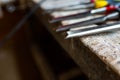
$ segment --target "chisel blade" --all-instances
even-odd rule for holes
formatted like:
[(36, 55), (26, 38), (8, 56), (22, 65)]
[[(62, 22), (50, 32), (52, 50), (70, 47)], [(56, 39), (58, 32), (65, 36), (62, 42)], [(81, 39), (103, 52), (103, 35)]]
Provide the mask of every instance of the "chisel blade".
[(114, 30), (119, 30), (120, 28), (120, 22), (115, 22), (117, 23), (109, 24), (101, 25), (97, 27), (88, 28), (86, 29), (82, 29), (78, 31), (74, 32), (70, 31), (66, 32), (68, 33), (68, 36), (65, 38), (67, 39), (68, 38), (79, 37), (89, 35), (98, 33), (111, 31)]
[(59, 17), (53, 19), (49, 22), (51, 23), (60, 22), (58, 21), (67, 20), (74, 19), (86, 17), (91, 15), (89, 10), (88, 12), (87, 10), (87, 12), (80, 13), (71, 15)]
[(56, 31), (58, 32), (67, 30), (71, 28), (76, 28), (77, 27), (84, 26), (92, 24), (101, 23), (109, 19), (114, 19), (119, 17), (119, 13), (118, 12), (114, 12), (110, 14), (109, 14), (106, 16), (104, 16), (92, 19), (81, 22), (76, 23), (68, 25), (62, 26), (59, 27)]
[(107, 12), (111, 11), (116, 10), (116, 7), (112, 5), (109, 6), (97, 9), (93, 9), (93, 10), (82, 13), (75, 14), (66, 16), (58, 17), (51, 20), (50, 23), (54, 23), (60, 21), (73, 19), (82, 18), (93, 15), (93, 14), (102, 13), (103, 13), (107, 11)]
[(89, 25), (95, 23), (103, 22), (103, 18), (105, 17), (99, 17), (101, 18), (92, 19), (85, 21), (72, 24), (63, 26), (60, 26), (56, 31), (56, 32), (65, 31), (71, 28), (74, 28), (82, 26)]
[(50, 10), (62, 8), (71, 6), (76, 5), (78, 5), (86, 3), (91, 3), (91, 0), (86, 0), (88, 1), (84, 0), (86, 1), (82, 0), (75, 0), (77, 1), (71, 0), (46, 0), (42, 5), (41, 3), (41, 7), (46, 10)]

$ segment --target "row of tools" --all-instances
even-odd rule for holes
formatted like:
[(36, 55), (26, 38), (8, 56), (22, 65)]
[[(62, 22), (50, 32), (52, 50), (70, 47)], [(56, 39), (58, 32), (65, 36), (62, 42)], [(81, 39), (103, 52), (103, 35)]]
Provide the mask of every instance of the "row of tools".
[[(72, 20), (86, 18), (90, 16), (101, 15), (101, 16), (86, 20), (77, 22), (71, 24), (59, 26), (56, 30), (56, 32), (62, 32), (64, 31), (68, 33), (66, 34), (68, 34), (66, 38), (70, 38), (83, 36), (99, 33), (104, 32), (108, 32), (112, 31), (112, 32), (120, 29), (120, 23), (119, 19), (120, 15), (120, 0), (49, 0), (40, 5), (47, 11), (64, 10), (80, 10), (87, 9), (87, 11), (74, 14), (72, 14), (64, 16), (56, 17), (51, 20), (50, 19), (50, 23), (54, 23), (59, 22), (66, 20)], [(116, 22), (107, 24), (104, 22), (108, 21), (111, 21), (112, 20)], [(45, 5), (45, 4), (49, 4), (50, 5)], [(97, 25), (93, 25), (94, 24), (98, 24)], [(94, 26), (89, 26), (92, 25)], [(46, 6), (48, 7), (45, 7)]]

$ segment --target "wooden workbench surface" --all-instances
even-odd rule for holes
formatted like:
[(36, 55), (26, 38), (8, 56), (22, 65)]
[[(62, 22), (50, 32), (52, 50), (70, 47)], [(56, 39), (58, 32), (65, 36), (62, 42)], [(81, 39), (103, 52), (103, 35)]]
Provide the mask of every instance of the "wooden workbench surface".
[[(43, 14), (44, 10), (42, 13), (41, 8), (36, 12), (36, 16), (38, 16), (41, 21), (46, 25), (46, 27), (54, 37), (59, 43), (68, 53), (80, 67), (83, 72), (92, 80), (120, 80), (120, 39), (120, 31), (115, 31), (111, 33), (104, 33), (93, 35), (82, 37), (80, 38), (64, 39), (65, 37), (65, 32), (60, 33), (56, 33), (55, 30), (55, 28), (59, 25), (57, 24), (51, 24), (48, 22), (50, 19), (50, 17), (55, 17), (79, 12), (81, 11), (70, 11), (66, 12), (60, 11), (53, 12), (49, 14)], [(66, 21), (62, 22), (64, 26), (64, 24), (68, 24), (73, 23), (78, 21), (80, 20), (72, 20), (70, 21)], [(35, 4), (36, 3), (40, 0), (34, 0)]]

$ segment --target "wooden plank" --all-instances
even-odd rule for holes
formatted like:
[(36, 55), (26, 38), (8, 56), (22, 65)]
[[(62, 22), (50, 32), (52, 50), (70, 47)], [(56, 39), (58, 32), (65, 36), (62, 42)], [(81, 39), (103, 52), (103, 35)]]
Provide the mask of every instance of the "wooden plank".
[[(38, 10), (36, 13), (36, 14), (39, 18), (46, 26), (46, 27), (55, 38), (60, 44), (69, 54), (81, 68), (85, 74), (86, 73), (89, 77), (90, 79), (95, 80), (120, 80), (120, 67), (119, 63), (120, 57), (120, 52), (119, 47), (120, 49), (119, 33), (120, 33), (119, 31), (111, 33), (107, 33), (94, 35), (89, 36), (80, 38), (68, 39), (69, 40), (64, 39), (65, 37), (65, 33), (56, 33), (54, 29), (54, 28), (58, 26), (57, 24), (50, 24), (48, 21), (52, 15), (53, 16), (56, 17), (55, 12), (54, 14), (50, 14), (40, 15), (42, 13), (41, 10)], [(63, 13), (65, 16), (65, 12), (56, 12), (57, 16), (62, 16)], [(70, 23), (69, 20), (68, 23)], [(67, 24), (67, 21), (66, 22)]]

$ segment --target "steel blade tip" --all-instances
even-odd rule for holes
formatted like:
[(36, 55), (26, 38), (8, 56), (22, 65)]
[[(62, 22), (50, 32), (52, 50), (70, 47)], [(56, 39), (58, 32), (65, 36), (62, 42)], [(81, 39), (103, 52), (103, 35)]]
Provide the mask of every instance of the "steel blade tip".
[(69, 29), (69, 27), (63, 26), (59, 26), (56, 30), (56, 32), (60, 32), (65, 31)]
[(68, 39), (73, 37), (69, 35), (68, 36), (67, 35), (65, 39)]
[(58, 28), (57, 27), (56, 32), (59, 32), (64, 31), (64, 28)]
[(49, 23), (53, 23), (58, 22), (54, 19), (53, 19), (49, 21)]

